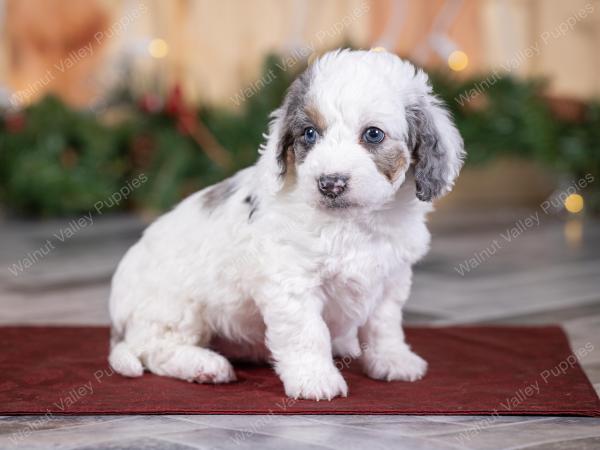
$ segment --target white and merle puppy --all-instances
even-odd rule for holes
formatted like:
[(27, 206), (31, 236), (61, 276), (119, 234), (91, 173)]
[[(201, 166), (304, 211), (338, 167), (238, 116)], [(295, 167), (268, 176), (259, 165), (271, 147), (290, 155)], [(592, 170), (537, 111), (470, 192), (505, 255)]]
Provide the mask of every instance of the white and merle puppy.
[(203, 383), (225, 383), (236, 379), (229, 357), (271, 361), (289, 397), (318, 400), (347, 395), (347, 384), (334, 363), (333, 356), (360, 357), (366, 375), (377, 379), (414, 381), (426, 373), (427, 363), (407, 346), (401, 325), (403, 305), (409, 294), (413, 264), (427, 252), (431, 237), (424, 222), (432, 200), (449, 191), (462, 165), (463, 142), (448, 114), (432, 94), (427, 75), (389, 52), (343, 50), (326, 54), (310, 66), (290, 87), (282, 106), (274, 112), (258, 163), (222, 182), (191, 195), (149, 227), (141, 239), (126, 253), (113, 278), (110, 305), (114, 336), (109, 361), (116, 372), (131, 377), (141, 376), (145, 368), (156, 374)]

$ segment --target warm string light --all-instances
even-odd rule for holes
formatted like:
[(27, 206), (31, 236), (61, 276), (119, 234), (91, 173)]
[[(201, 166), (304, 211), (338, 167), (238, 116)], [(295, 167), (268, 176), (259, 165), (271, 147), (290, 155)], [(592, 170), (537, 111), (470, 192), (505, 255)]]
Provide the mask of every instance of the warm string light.
[(163, 58), (167, 55), (169, 51), (169, 47), (166, 41), (160, 38), (156, 38), (151, 41), (148, 46), (148, 51), (150, 55), (154, 58), (158, 59)]
[(569, 212), (574, 214), (578, 213), (582, 211), (584, 207), (584, 200), (582, 196), (578, 194), (570, 194), (564, 201), (565, 209)]
[(447, 61), (449, 68), (454, 71), (461, 71), (467, 68), (469, 62), (468, 55), (464, 52), (460, 50), (453, 50), (449, 55)]

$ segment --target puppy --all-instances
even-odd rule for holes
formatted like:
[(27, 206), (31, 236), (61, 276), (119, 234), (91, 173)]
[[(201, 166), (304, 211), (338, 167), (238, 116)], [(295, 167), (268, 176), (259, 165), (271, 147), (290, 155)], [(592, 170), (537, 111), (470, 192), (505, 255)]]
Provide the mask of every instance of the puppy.
[(282, 106), (272, 113), (268, 134), (256, 164), (217, 184), (192, 195), (151, 225), (121, 261), (113, 278), (110, 305), (113, 333), (109, 362), (116, 372), (129, 377), (140, 377), (145, 369), (153, 373), (201, 383), (227, 383), (236, 379), (229, 357), (272, 362), (289, 397), (319, 400), (348, 395), (347, 384), (334, 363), (333, 356), (360, 357), (365, 373), (374, 379), (415, 381), (424, 376), (428, 364), (407, 346), (401, 325), (402, 307), (409, 294), (413, 264), (428, 251), (430, 236), (424, 221), (432, 200), (449, 191), (461, 167), (464, 153), (462, 139), (446, 111), (432, 94), (427, 75), (394, 55), (386, 52), (340, 50), (328, 53), (311, 65), (289, 88)]

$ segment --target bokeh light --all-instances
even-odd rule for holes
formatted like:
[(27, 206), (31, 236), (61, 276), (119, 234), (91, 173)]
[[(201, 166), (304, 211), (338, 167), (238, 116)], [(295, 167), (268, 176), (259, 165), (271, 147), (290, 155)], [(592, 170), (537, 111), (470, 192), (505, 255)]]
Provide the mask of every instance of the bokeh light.
[(581, 218), (573, 215), (570, 219), (565, 222), (564, 229), (564, 234), (566, 242), (569, 248), (576, 249), (580, 248), (582, 244), (583, 238), (583, 224)]
[(578, 213), (582, 211), (584, 207), (584, 200), (582, 196), (578, 194), (571, 194), (565, 199), (564, 204), (566, 210), (571, 213)]
[(461, 71), (465, 69), (468, 65), (469, 61), (468, 57), (466, 53), (460, 50), (452, 51), (448, 57), (448, 65), (451, 70), (456, 71)]
[(148, 46), (148, 51), (151, 56), (158, 59), (163, 58), (168, 55), (169, 48), (167, 42), (162, 39), (158, 38), (151, 41)]

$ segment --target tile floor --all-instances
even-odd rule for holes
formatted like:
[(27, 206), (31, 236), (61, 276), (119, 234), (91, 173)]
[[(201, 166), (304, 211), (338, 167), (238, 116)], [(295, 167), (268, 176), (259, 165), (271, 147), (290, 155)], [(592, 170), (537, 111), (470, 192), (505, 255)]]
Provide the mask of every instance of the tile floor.
[[(540, 213), (540, 224), (522, 229), (517, 237), (508, 240), (506, 232), (534, 211), (496, 211), (492, 213), (435, 213), (432, 218), (433, 242), (431, 253), (416, 267), (413, 294), (407, 306), (407, 322), (423, 324), (480, 323), (521, 324), (561, 323), (567, 331), (574, 349), (589, 343), (600, 350), (600, 221), (589, 219), (582, 221), (546, 216)], [(230, 448), (293, 449), (385, 449), (600, 449), (600, 419), (553, 417), (413, 416), (196, 416), (142, 416), (0, 417), (0, 448), (47, 449), (221, 449)], [(125, 249), (136, 239), (143, 227), (141, 220), (130, 217), (99, 217), (92, 226), (78, 230), (70, 239), (61, 242), (56, 235), (69, 226), (67, 221), (51, 221), (38, 224), (10, 221), (0, 222), (0, 324), (108, 324), (106, 304), (110, 275)], [(600, 354), (598, 350), (588, 354), (581, 363), (596, 389), (600, 393)], [(54, 249), (23, 272), (13, 265), (44, 245), (49, 238)], [(460, 274), (462, 262), (494, 244), (499, 248), (492, 257), (479, 259), (478, 267)]]

